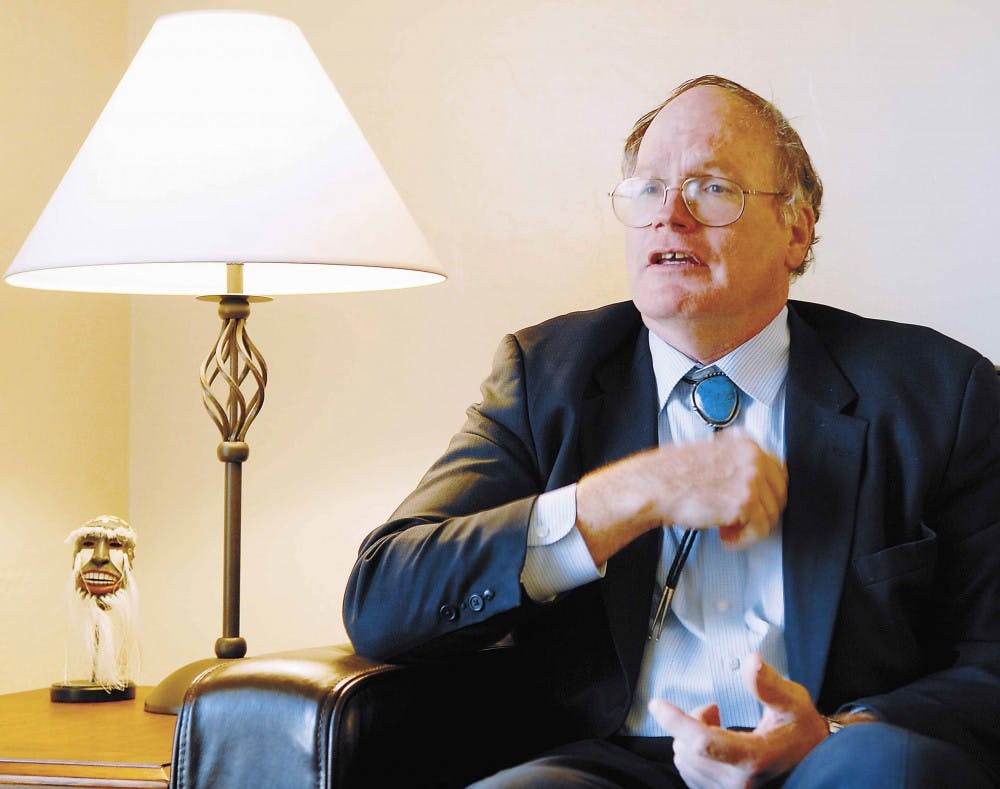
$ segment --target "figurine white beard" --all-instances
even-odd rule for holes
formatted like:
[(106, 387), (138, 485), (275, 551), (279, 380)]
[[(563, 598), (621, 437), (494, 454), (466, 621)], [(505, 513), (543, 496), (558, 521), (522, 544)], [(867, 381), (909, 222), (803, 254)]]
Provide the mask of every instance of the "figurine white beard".
[(67, 540), (76, 550), (68, 591), (69, 629), (66, 652), (65, 677), (67, 683), (87, 683), (98, 685), (108, 691), (125, 689), (136, 677), (141, 663), (138, 636), (138, 590), (132, 571), (132, 558), (134, 554), (135, 534), (126, 522), (112, 516), (101, 516), (71, 533)]
[(86, 679), (107, 689), (125, 687), (138, 673), (140, 658), (137, 629), (138, 609), (138, 591), (126, 559), (123, 587), (115, 593), (98, 597), (78, 589), (74, 579), (69, 588), (69, 605), (70, 631), (67, 647), (65, 674), (67, 679)]

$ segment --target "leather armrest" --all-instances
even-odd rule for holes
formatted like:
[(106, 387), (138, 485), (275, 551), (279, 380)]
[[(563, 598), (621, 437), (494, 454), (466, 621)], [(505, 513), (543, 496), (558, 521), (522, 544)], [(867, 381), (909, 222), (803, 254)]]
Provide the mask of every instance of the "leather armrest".
[(530, 673), (523, 671), (515, 648), (492, 649), (452, 662), (407, 666), (377, 662), (357, 655), (349, 645), (300, 650), (235, 660), (207, 671), (190, 686), (178, 717), (174, 746), (171, 785), (177, 789), (222, 789), (253, 786), (295, 787), (460, 786), (537, 753), (557, 739), (558, 727), (538, 703)]

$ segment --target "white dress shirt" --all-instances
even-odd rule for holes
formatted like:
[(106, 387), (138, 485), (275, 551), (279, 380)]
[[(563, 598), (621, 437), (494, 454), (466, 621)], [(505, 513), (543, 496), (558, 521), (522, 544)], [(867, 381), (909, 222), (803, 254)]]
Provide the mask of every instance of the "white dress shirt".
[[(767, 538), (743, 550), (723, 549), (717, 530), (701, 531), (684, 568), (659, 641), (647, 641), (632, 706), (621, 734), (656, 737), (666, 734), (646, 711), (649, 699), (665, 698), (686, 711), (716, 701), (723, 726), (756, 726), (762, 708), (742, 685), (741, 659), (755, 650), (783, 676), (787, 676), (781, 556), (781, 524)], [(715, 363), (740, 389), (741, 410), (733, 426), (739, 426), (768, 451), (785, 460), (784, 413), (789, 341), (786, 307), (757, 335)], [(528, 529), (528, 551), (521, 579), (530, 597), (540, 602), (603, 576), (604, 568), (596, 568), (576, 525), (575, 484), (540, 495)], [(650, 349), (659, 398), (658, 435), (660, 444), (709, 440), (713, 431), (694, 411), (690, 398), (690, 386), (681, 379), (697, 364), (649, 332)], [(683, 529), (665, 526), (653, 600), (648, 601), (651, 620)]]

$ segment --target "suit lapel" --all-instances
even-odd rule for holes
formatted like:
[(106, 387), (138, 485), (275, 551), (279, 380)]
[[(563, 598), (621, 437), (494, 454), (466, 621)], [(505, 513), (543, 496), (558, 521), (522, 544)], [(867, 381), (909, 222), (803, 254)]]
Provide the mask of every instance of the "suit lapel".
[[(646, 329), (641, 327), (634, 346), (627, 345), (595, 374), (594, 388), (584, 403), (580, 446), (583, 469), (591, 470), (657, 445), (657, 395)], [(648, 623), (662, 530), (656, 529), (641, 536), (609, 560), (605, 577), (600, 584), (617, 653), (629, 679), (630, 687), (634, 687), (644, 647), (644, 636)]]
[(783, 577), (785, 612), (785, 637), (790, 678), (803, 684), (814, 699), (819, 695), (852, 541), (867, 422), (843, 413), (858, 395), (842, 374), (812, 328), (803, 321), (790, 303), (789, 320), (791, 340), (785, 428), (789, 482), (788, 501), (783, 520)]
[[(785, 429), (789, 475), (789, 495), (783, 523), (783, 566), (786, 642), (790, 677), (804, 685), (815, 700), (820, 690), (851, 546), (867, 423), (843, 412), (858, 398), (813, 329), (801, 319), (790, 302), (789, 317), (791, 341)], [(642, 328), (632, 348), (625, 347), (596, 372), (593, 389), (584, 399), (580, 435), (580, 460), (583, 473), (656, 445), (657, 396), (646, 330)], [(649, 531), (610, 559), (601, 587), (615, 646), (633, 689), (640, 664), (650, 609), (640, 601), (651, 601), (663, 530)]]
[(641, 326), (634, 343), (624, 343), (622, 348), (595, 372), (592, 388), (584, 395), (580, 448), (583, 470), (589, 471), (623, 458), (638, 451), (657, 446), (657, 393), (648, 340), (648, 331)]

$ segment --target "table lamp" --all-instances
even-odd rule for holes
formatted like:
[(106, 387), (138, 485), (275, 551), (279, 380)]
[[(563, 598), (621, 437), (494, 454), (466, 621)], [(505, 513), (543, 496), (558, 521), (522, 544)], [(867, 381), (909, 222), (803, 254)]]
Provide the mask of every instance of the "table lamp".
[(390, 289), (435, 283), (445, 279), (431, 250), (299, 28), (285, 19), (242, 11), (194, 11), (158, 18), (5, 276), (11, 285), (43, 289), (108, 293), (189, 295), (217, 302), (223, 329), (201, 368), (203, 400), (222, 437), (217, 455), (225, 465), (223, 632), (215, 645), (216, 657), (191, 663), (168, 676), (146, 699), (149, 712), (176, 712), (192, 679), (216, 661), (244, 657), (248, 646), (239, 633), (241, 469), (248, 456), (247, 431), (263, 405), (268, 367), (244, 328), (251, 304), (277, 295)]

